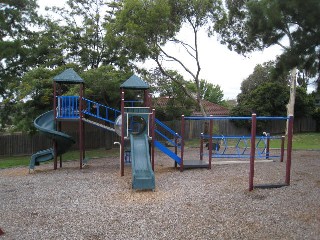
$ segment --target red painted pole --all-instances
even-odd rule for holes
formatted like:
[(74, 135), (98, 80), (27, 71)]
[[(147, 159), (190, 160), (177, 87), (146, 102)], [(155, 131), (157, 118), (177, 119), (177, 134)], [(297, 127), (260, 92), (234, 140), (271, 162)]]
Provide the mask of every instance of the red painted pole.
[[(54, 120), (54, 128), (56, 128), (57, 114), (57, 102), (56, 104), (57, 96), (57, 88), (56, 84), (58, 84), (54, 81), (53, 87), (54, 89), (54, 95), (53, 104)], [(55, 140), (53, 140), (53, 144), (54, 160), (54, 170), (58, 169), (57, 168), (57, 144)]]
[(284, 148), (285, 140), (285, 136), (282, 136), (281, 139), (281, 151), (280, 162), (283, 162), (284, 156)]
[(184, 115), (182, 115), (181, 120), (181, 157), (180, 170), (182, 173), (183, 169), (184, 165), (183, 167), (184, 154), (184, 144), (185, 138), (184, 140), (185, 136), (184, 137), (185, 133), (185, 122)]
[[(178, 136), (177, 138), (178, 134), (176, 132), (174, 137), (175, 141), (175, 152), (176, 156), (178, 152)], [(174, 161), (174, 167), (177, 168), (177, 163), (178, 162)]]
[(293, 131), (293, 117), (291, 114), (289, 117), (288, 134), (287, 150), (287, 154), (286, 171), (286, 176), (285, 181), (286, 185), (290, 185), (291, 166), (291, 159), (292, 149)]
[(155, 155), (154, 143), (155, 139), (155, 109), (152, 109), (151, 122), (151, 134), (152, 138), (151, 147), (151, 155), (152, 153), (151, 159), (152, 165), (152, 169), (154, 172)]
[[(212, 152), (213, 148), (212, 150), (213, 146), (212, 142), (213, 132), (213, 121), (214, 120), (210, 119), (209, 126), (209, 164), (208, 169), (211, 169)], [(212, 115), (209, 116), (212, 117)]]
[(256, 131), (256, 113), (252, 114), (252, 121), (251, 132), (251, 136), (250, 159), (250, 163), (249, 180), (249, 191), (252, 191), (253, 189), (254, 171), (255, 152), (255, 147)]
[(121, 113), (122, 117), (121, 128), (121, 142), (120, 165), (120, 175), (123, 176), (124, 176), (124, 151), (125, 143), (124, 139), (125, 135), (125, 121), (124, 104), (124, 93), (122, 88), (121, 95)]
[(84, 141), (83, 126), (83, 122), (82, 118), (83, 118), (82, 110), (82, 106), (83, 90), (83, 85), (81, 82), (80, 87), (79, 105), (79, 139), (80, 157), (80, 169), (82, 169), (83, 165), (83, 163)]
[(267, 137), (266, 152), (266, 159), (269, 159), (270, 149), (270, 135), (268, 132), (267, 134), (266, 138)]
[(205, 134), (201, 133), (200, 140), (200, 160), (203, 160), (203, 147), (204, 139), (204, 135)]

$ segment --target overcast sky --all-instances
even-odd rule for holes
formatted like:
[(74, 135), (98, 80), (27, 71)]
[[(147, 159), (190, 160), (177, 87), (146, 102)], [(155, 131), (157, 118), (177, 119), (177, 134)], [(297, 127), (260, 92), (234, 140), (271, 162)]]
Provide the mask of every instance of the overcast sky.
[[(199, 41), (199, 46), (201, 70), (200, 78), (204, 79), (211, 83), (220, 85), (221, 89), (223, 90), (225, 99), (235, 99), (240, 92), (240, 88), (241, 82), (251, 74), (256, 65), (275, 59), (277, 55), (281, 54), (282, 51), (280, 47), (276, 46), (271, 47), (261, 52), (256, 52), (247, 57), (246, 58), (234, 52), (231, 52), (226, 46), (222, 45), (214, 38), (208, 38), (204, 32), (200, 34)], [(64, 0), (55, 1), (49, 0), (37, 0), (43, 14), (45, 6), (63, 6)], [(187, 56), (183, 53), (183, 49), (168, 46), (167, 48), (172, 55), (179, 56), (183, 61), (187, 60)], [(190, 39), (192, 36), (186, 28), (180, 35), (183, 39)], [(192, 68), (192, 63), (187, 61), (187, 65), (188, 67)], [(184, 74), (183, 75), (188, 79), (188, 75)], [(178, 72), (182, 72), (182, 70)]]

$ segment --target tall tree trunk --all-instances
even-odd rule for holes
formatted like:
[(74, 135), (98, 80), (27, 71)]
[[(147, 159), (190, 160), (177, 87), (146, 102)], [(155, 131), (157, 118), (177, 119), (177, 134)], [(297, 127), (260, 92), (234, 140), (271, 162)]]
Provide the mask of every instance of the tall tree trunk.
[[(293, 116), (294, 114), (295, 97), (296, 95), (296, 75), (297, 69), (295, 66), (290, 72), (290, 94), (289, 101), (287, 105), (287, 116), (289, 117), (291, 115)], [(286, 129), (285, 135), (286, 134), (287, 136), (288, 132), (288, 126), (289, 120), (287, 120)]]

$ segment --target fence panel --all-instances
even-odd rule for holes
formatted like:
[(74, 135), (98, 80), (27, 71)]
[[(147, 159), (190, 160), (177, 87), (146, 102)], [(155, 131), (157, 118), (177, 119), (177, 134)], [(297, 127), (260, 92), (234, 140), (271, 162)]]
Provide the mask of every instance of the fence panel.
[[(30, 155), (38, 151), (52, 147), (52, 141), (39, 133), (32, 136), (20, 133), (15, 133), (13, 134), (4, 134), (0, 135), (0, 156)], [(85, 123), (85, 145), (86, 149), (104, 148), (109, 149), (113, 147), (113, 141), (120, 141), (120, 138), (114, 133)], [(239, 136), (246, 135), (250, 135), (250, 129), (236, 127), (232, 121), (228, 120), (214, 120), (214, 134), (221, 135), (235, 135)], [(207, 121), (201, 121), (187, 120), (185, 128), (186, 135), (186, 139), (199, 138), (202, 132), (206, 133), (205, 126)], [(294, 119), (294, 133), (307, 132), (316, 132), (316, 121), (311, 118)], [(76, 121), (71, 123), (62, 123), (62, 130), (72, 136), (76, 140), (76, 144), (72, 146), (71, 150), (78, 150), (78, 135), (79, 137), (78, 129), (79, 125)], [(269, 121), (264, 131), (271, 133), (272, 135), (279, 134), (284, 134), (286, 123), (285, 121)], [(163, 122), (174, 131), (180, 134), (181, 132), (181, 123), (180, 119), (175, 121)]]
[[(35, 135), (30, 135), (23, 133), (15, 133), (11, 134), (4, 134), (0, 135), (0, 156), (7, 156), (30, 155), (38, 151), (50, 148), (52, 147), (52, 141), (44, 135), (40, 133), (36, 133)], [(85, 149), (93, 149), (102, 148), (111, 149), (113, 146), (113, 142), (115, 138), (116, 140), (115, 134), (109, 131), (99, 128), (88, 125), (86, 125), (85, 130)], [(62, 126), (62, 131), (65, 132), (76, 140), (76, 143), (69, 150), (79, 150), (79, 131), (77, 131), (78, 125), (67, 124)]]

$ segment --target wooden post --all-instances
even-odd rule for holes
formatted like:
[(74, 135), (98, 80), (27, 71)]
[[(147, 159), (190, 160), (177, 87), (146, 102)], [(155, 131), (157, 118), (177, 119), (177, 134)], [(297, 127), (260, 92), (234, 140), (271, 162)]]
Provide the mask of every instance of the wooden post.
[(289, 116), (288, 133), (287, 151), (286, 174), (285, 181), (286, 185), (290, 185), (291, 166), (291, 160), (292, 148), (293, 130), (293, 115), (291, 115)]
[(256, 113), (252, 114), (252, 118), (251, 135), (251, 140), (250, 163), (249, 180), (249, 191), (252, 191), (253, 189), (254, 171), (255, 152), (255, 148), (256, 130)]

